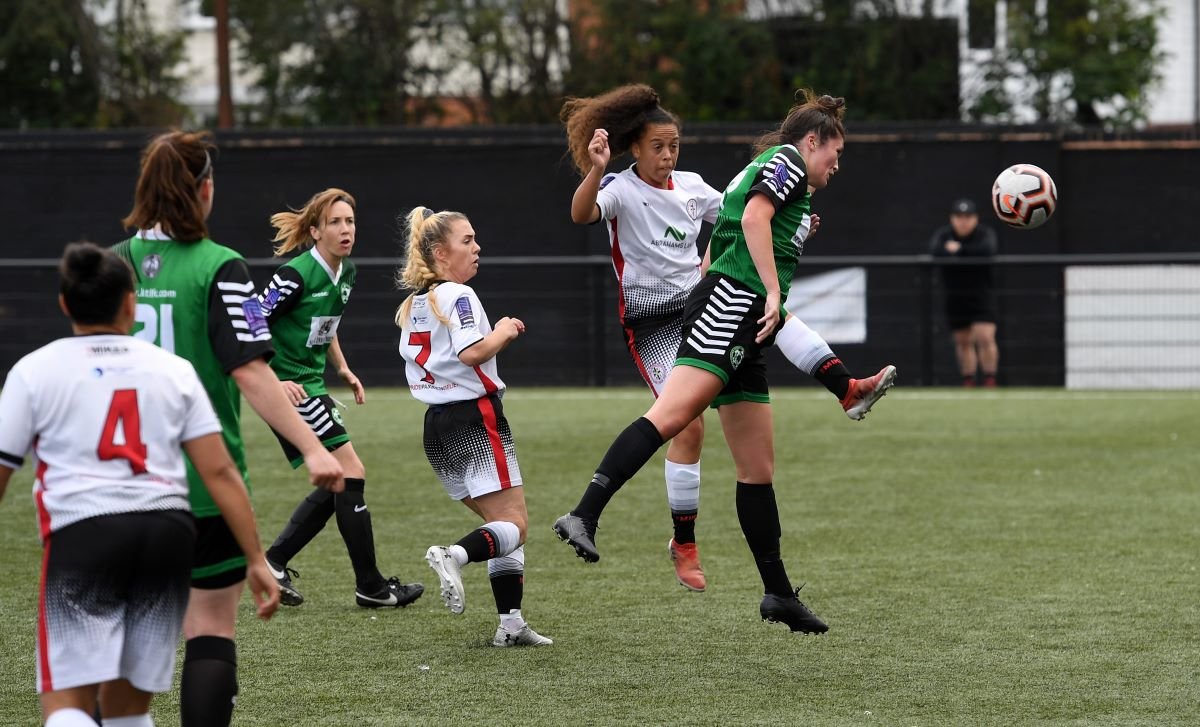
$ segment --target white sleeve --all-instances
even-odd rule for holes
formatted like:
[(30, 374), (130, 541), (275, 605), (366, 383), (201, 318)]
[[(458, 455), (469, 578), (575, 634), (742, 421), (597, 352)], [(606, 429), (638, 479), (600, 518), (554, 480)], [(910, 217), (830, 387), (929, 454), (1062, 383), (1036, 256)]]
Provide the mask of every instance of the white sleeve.
[(0, 466), (18, 470), (23, 465), (26, 454), (31, 447), (34, 435), (33, 426), (33, 414), (29, 389), (23, 378), (16, 370), (12, 370), (7, 377), (4, 387), (0, 394)]
[(180, 442), (188, 442), (206, 435), (222, 432), (222, 428), (206, 392), (199, 378), (189, 364), (187, 374), (181, 383), (185, 404), (184, 422), (180, 438)]
[(600, 219), (610, 220), (619, 215), (622, 206), (620, 193), (621, 185), (616, 174), (607, 174), (602, 179), (597, 196), (597, 205), (600, 211)]
[(705, 222), (715, 223), (723, 198), (723, 194), (705, 183), (704, 186), (706, 191), (704, 199), (704, 204), (702, 218)]
[(452, 347), (456, 355), (484, 338), (478, 324), (483, 314), (482, 305), (472, 289), (464, 286), (459, 295), (445, 312), (449, 319), (448, 326), (450, 333)]

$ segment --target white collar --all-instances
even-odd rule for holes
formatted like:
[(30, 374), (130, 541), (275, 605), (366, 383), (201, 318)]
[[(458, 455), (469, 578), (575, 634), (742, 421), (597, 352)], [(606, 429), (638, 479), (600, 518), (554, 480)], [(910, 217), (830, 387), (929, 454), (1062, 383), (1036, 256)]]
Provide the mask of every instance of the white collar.
[(315, 245), (310, 250), (310, 254), (314, 257), (329, 276), (332, 282), (336, 285), (339, 281), (343, 266), (339, 261), (338, 270), (334, 271), (319, 253)]
[(160, 224), (156, 224), (152, 229), (139, 229), (136, 234), (136, 237), (147, 240), (162, 241), (171, 241), (172, 239), (163, 232)]

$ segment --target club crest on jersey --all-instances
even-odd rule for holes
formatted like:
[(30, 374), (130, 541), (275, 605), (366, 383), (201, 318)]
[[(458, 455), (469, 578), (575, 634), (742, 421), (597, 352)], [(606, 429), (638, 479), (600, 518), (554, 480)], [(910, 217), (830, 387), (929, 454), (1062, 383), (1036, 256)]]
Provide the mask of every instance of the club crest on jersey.
[(695, 198), (690, 198), (686, 204), (686, 211), (690, 219), (695, 220), (699, 218), (700, 212), (699, 201)]
[(141, 260), (141, 271), (144, 277), (150, 279), (156, 278), (160, 271), (162, 264), (161, 257), (157, 254), (150, 254)]
[(740, 345), (735, 345), (730, 351), (729, 357), (732, 365), (735, 370), (738, 368), (744, 359), (745, 349)]
[(471, 303), (468, 297), (464, 295), (458, 298), (455, 303), (455, 310), (461, 325), (465, 327), (473, 327), (475, 324)]
[(342, 303), (345, 304), (347, 303), (351, 293), (351, 287), (347, 284), (342, 284), (340, 287), (340, 292)]

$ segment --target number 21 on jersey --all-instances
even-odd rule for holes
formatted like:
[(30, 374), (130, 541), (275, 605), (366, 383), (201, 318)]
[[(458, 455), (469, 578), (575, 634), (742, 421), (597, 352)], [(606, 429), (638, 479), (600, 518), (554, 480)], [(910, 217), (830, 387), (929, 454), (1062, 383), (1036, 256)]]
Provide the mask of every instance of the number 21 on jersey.
[(135, 337), (153, 344), (174, 354), (173, 304), (163, 303), (156, 308), (153, 304), (137, 303), (135, 318), (136, 324), (141, 324), (142, 328), (134, 333)]

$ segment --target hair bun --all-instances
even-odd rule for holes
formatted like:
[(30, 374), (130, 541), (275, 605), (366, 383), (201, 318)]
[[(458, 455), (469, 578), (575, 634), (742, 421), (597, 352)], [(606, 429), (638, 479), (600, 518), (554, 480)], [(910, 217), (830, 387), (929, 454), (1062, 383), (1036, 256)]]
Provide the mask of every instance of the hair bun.
[(652, 87), (646, 85), (645, 87), (647, 95), (647, 106), (650, 108), (657, 108), (661, 107), (661, 99), (659, 93)]
[(817, 105), (826, 111), (834, 112), (845, 107), (845, 101), (844, 97), (834, 97), (827, 95), (821, 95), (816, 101)]
[(80, 278), (84, 278), (94, 276), (100, 268), (104, 258), (104, 252), (102, 248), (90, 242), (71, 243), (65, 251), (63, 261), (64, 271)]

